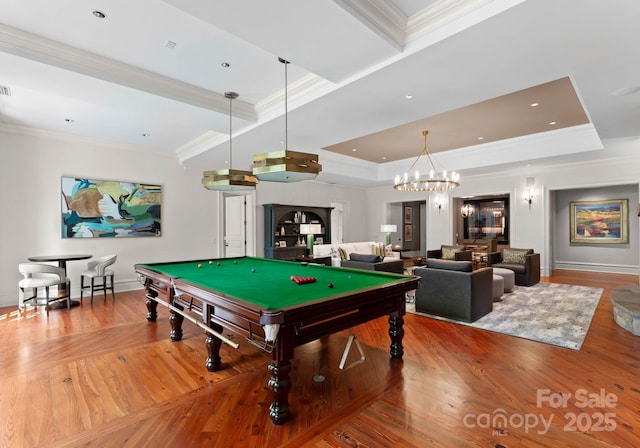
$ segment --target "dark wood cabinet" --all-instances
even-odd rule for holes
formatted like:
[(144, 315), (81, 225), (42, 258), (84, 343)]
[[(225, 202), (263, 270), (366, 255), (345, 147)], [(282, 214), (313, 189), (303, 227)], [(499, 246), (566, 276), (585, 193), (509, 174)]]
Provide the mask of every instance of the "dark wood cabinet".
[(300, 224), (320, 224), (321, 232), (314, 235), (315, 239), (321, 239), (323, 244), (330, 243), (331, 233), (331, 221), (330, 216), (332, 207), (316, 207), (276, 204), (264, 204), (265, 244), (264, 253), (265, 258), (271, 258), (295, 261), (296, 257), (305, 255), (307, 244), (306, 235), (300, 234)]

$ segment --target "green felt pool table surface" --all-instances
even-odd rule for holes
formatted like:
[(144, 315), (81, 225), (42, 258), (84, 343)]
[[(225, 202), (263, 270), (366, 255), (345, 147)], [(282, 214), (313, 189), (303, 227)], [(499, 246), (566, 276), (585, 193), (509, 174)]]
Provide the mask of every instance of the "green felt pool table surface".
[[(251, 257), (218, 259), (146, 264), (140, 265), (167, 276), (232, 297), (246, 301), (267, 310), (276, 310), (373, 288), (380, 288), (408, 278), (402, 275), (325, 266)], [(316, 281), (312, 283), (298, 284), (291, 280), (291, 276), (306, 277), (315, 277)]]

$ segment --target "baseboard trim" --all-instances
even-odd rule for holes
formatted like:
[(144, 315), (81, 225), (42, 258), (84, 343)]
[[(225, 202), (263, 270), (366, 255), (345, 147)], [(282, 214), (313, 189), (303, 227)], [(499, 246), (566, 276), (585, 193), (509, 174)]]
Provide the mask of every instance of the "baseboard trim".
[(640, 266), (634, 265), (605, 264), (597, 263), (579, 262), (555, 261), (553, 269), (558, 269), (573, 270), (591, 272), (597, 272), (634, 275), (640, 275)]
[[(140, 290), (145, 287), (135, 279), (130, 280), (116, 281), (115, 284), (115, 293), (127, 291)], [(15, 295), (8, 295), (0, 296), (0, 308), (5, 307), (10, 307), (14, 306), (17, 307), (18, 303), (18, 288), (16, 284), (16, 291)], [(79, 299), (80, 295), (80, 290), (79, 285), (75, 285), (72, 281), (71, 288), (71, 299)], [(102, 292), (97, 293), (102, 295)], [(86, 297), (86, 292), (83, 296)]]

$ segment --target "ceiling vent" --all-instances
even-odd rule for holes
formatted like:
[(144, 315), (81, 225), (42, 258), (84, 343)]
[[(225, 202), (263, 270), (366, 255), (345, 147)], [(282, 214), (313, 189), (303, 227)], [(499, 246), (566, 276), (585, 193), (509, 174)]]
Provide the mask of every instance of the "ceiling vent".
[(0, 86), (0, 95), (11, 96), (11, 93), (9, 88), (4, 86)]

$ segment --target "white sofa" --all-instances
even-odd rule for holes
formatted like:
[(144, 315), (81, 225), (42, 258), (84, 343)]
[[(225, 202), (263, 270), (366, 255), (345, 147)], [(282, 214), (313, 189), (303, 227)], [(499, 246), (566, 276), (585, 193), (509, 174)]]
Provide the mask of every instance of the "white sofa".
[[(321, 257), (332, 256), (331, 265), (339, 267), (341, 266), (341, 259), (338, 252), (338, 248), (343, 248), (348, 257), (350, 253), (367, 254), (374, 254), (375, 245), (383, 244), (370, 241), (368, 242), (342, 243), (338, 243), (314, 245), (313, 254), (314, 257)], [(387, 254), (382, 261), (400, 260), (400, 252), (391, 252), (391, 255)]]

